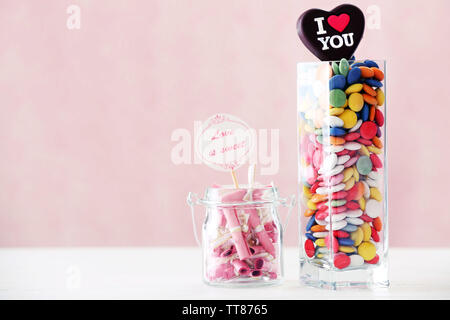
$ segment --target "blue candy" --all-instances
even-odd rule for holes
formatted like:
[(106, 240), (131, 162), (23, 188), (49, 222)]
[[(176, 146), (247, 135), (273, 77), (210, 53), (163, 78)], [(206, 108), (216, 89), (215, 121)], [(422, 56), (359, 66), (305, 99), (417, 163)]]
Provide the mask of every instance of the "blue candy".
[(329, 84), (330, 90), (338, 89), (342, 90), (345, 88), (346, 84), (346, 80), (345, 76), (341, 75), (335, 75), (329, 80)]
[(330, 135), (333, 136), (343, 136), (347, 133), (346, 130), (340, 127), (334, 127), (330, 128)]
[(314, 242), (318, 239), (316, 238), (310, 233), (306, 233), (305, 235), (306, 237)]
[(306, 231), (310, 231), (312, 226), (314, 226), (316, 224), (315, 219), (315, 214), (312, 216), (311, 217), (306, 226)]
[(359, 121), (361, 119), (362, 115), (362, 113), (360, 112), (356, 112), (357, 118)]
[(365, 82), (367, 84), (370, 86), (379, 88), (384, 86), (383, 85), (382, 82), (379, 81), (374, 79), (366, 79)]
[(361, 109), (362, 119), (365, 123), (365, 121), (368, 121), (370, 114), (370, 110), (369, 106), (365, 103), (362, 110)]
[(350, 70), (347, 76), (347, 81), (349, 85), (351, 85), (358, 82), (360, 80), (361, 74), (361, 70), (357, 67), (353, 67), (352, 70)]
[(354, 241), (352, 239), (348, 238), (338, 238), (338, 241), (339, 245), (344, 246), (352, 246), (354, 245)]
[(360, 66), (365, 67), (366, 67), (366, 64), (364, 63), (356, 63), (352, 65), (352, 69), (356, 67), (362, 67)]
[(366, 66), (370, 68), (374, 67), (379, 68), (379, 65), (375, 62), (371, 60), (367, 60), (364, 62)]
[(379, 138), (382, 136), (382, 132), (379, 126), (377, 130), (376, 136)]
[(349, 232), (353, 232), (357, 230), (359, 228), (356, 225), (348, 224), (342, 229), (341, 229), (342, 231)]

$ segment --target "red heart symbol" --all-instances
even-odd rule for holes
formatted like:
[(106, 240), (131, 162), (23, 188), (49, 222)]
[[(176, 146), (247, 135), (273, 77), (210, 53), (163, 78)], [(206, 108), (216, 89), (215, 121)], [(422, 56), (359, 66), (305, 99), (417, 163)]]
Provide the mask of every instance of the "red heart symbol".
[(342, 32), (348, 25), (350, 21), (350, 17), (349, 15), (344, 13), (339, 16), (333, 15), (329, 16), (327, 20), (328, 24), (333, 28), (339, 32)]

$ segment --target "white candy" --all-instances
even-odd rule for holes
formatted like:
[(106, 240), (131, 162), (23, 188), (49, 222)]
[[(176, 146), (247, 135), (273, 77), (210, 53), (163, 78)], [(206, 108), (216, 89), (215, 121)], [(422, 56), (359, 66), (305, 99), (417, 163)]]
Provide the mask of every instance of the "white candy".
[(361, 144), (360, 144), (356, 142), (347, 142), (346, 144), (345, 142), (344, 148), (350, 151), (353, 151), (361, 149)]
[(364, 189), (364, 198), (366, 199), (370, 198), (370, 190), (369, 185), (364, 181), (360, 181), (363, 183)]
[(318, 225), (322, 225), (323, 226), (327, 225), (327, 222), (324, 220), (320, 220), (316, 218), (315, 220)]
[(316, 193), (321, 195), (325, 195), (331, 193), (338, 192), (344, 190), (345, 186), (345, 184), (341, 184), (343, 183), (333, 186), (325, 187), (321, 187), (316, 189)]
[(328, 117), (325, 117), (324, 120), (324, 124), (330, 127), (343, 127), (344, 125), (344, 121), (338, 117), (332, 116)]
[(348, 161), (348, 159), (349, 161), (351, 157), (348, 155), (342, 155), (344, 156), (340, 156), (337, 160), (337, 164), (340, 165), (342, 165)]
[(345, 212), (346, 216), (350, 218), (356, 218), (360, 217), (363, 213), (363, 211), (359, 209), (355, 209), (357, 210), (353, 210), (347, 211)]
[[(335, 166), (332, 170), (327, 170), (329, 171), (325, 172), (326, 175), (332, 177), (330, 176), (334, 176), (342, 172), (345, 168), (343, 165), (337, 165), (339, 166)], [(337, 162), (337, 159), (336, 160)]]
[(381, 202), (379, 202), (373, 199), (369, 199), (366, 203), (365, 212), (369, 217), (374, 219), (375, 218), (379, 216), (382, 211), (382, 206)]
[(371, 171), (368, 175), (368, 177), (374, 180), (378, 180), (380, 176), (378, 172), (375, 171)]
[(323, 148), (323, 150), (327, 153), (336, 153), (340, 152), (344, 150), (344, 146), (340, 145), (329, 145)]
[[(331, 216), (331, 220), (333, 223), (339, 221), (340, 221), (346, 218), (346, 214), (344, 213), (340, 213), (342, 214), (334, 214)], [(325, 219), (325, 221), (330, 222), (330, 216), (327, 216)]]
[(364, 263), (364, 258), (363, 258), (359, 255), (355, 254), (350, 256), (350, 267), (358, 267), (363, 265)]
[(328, 236), (329, 234), (329, 232), (317, 232), (313, 233), (313, 236), (316, 238), (324, 238)]
[(358, 226), (363, 224), (365, 222), (362, 219), (358, 218), (357, 218), (350, 217), (346, 218), (346, 221), (350, 224), (356, 225)]
[(362, 120), (358, 120), (357, 124), (352, 128), (348, 131), (350, 132), (354, 132), (358, 130), (361, 126), (363, 122)]
[(325, 158), (323, 161), (322, 166), (319, 170), (318, 172), (321, 174), (322, 174), (333, 169), (336, 166), (338, 159), (337, 155), (333, 153), (332, 153), (326, 157)]
[[(340, 230), (344, 228), (347, 224), (347, 221), (343, 220), (339, 220), (341, 221), (333, 222), (332, 224), (332, 229), (335, 230)], [(328, 224), (324, 227), (328, 230), (330, 230), (331, 226), (330, 224)]]
[(369, 187), (373, 187), (376, 188), (378, 187), (378, 183), (377, 180), (369, 179), (370, 178), (366, 179), (366, 183), (367, 183)]
[(326, 247), (319, 247), (317, 250), (318, 253), (328, 253), (329, 249)]

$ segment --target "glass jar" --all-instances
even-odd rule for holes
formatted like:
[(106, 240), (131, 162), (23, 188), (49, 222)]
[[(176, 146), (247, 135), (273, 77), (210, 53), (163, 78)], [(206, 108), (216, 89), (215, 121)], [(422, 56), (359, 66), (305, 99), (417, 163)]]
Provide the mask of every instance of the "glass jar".
[(345, 287), (385, 287), (389, 286), (388, 275), (388, 229), (386, 148), (385, 65), (384, 61), (367, 61), (333, 62), (299, 63), (297, 70), (298, 75), (299, 193), (300, 239), (300, 277), (303, 284), (334, 289)]
[(279, 197), (277, 189), (271, 186), (255, 187), (251, 189), (244, 186), (238, 189), (231, 186), (206, 188), (205, 196), (201, 200), (194, 193), (189, 193), (187, 201), (191, 208), (194, 230), (194, 234), (199, 245), (194, 218), (194, 205), (202, 205), (205, 209), (205, 216), (202, 231), (203, 265), (203, 280), (209, 285), (240, 285), (244, 286), (253, 285), (267, 285), (279, 283), (283, 275), (282, 256), (282, 250), (283, 228), (278, 215), (278, 206), (282, 205), (289, 208), (286, 224), (295, 201), (295, 196), (285, 199)]

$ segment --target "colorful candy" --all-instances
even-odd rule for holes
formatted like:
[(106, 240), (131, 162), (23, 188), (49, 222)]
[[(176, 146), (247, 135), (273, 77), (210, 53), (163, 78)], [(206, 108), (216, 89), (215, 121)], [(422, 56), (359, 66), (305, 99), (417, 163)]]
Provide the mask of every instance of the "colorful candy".
[(317, 97), (318, 103), (304, 104), (304, 109), (300, 109), (301, 159), (301, 176), (304, 183), (301, 204), (305, 219), (309, 219), (305, 225), (304, 251), (308, 259), (317, 260), (341, 270), (358, 268), (379, 263), (380, 255), (378, 247), (383, 239), (383, 214), (384, 210), (383, 175), (384, 148), (382, 133), (385, 122), (383, 107), (386, 101), (383, 88), (384, 73), (376, 62), (370, 60), (354, 63), (343, 59), (339, 62), (333, 62), (329, 68), (331, 75), (329, 79), (329, 102), (321, 95)]

